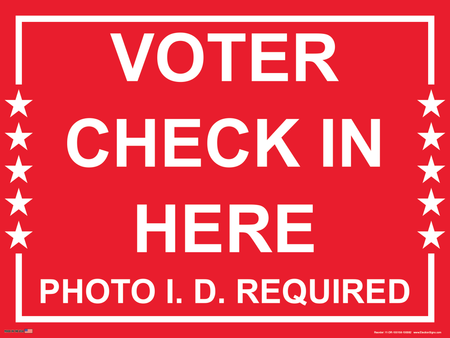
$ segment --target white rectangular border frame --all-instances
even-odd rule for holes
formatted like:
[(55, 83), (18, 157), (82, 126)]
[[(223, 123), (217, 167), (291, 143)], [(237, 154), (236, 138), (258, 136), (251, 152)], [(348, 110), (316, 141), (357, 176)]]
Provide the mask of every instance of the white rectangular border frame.
[(425, 316), (23, 316), (22, 311), (22, 253), (16, 253), (16, 262), (15, 267), (16, 277), (16, 322), (19, 323), (433, 323), (435, 318), (435, 256), (431, 253), (428, 254), (428, 314)]
[[(16, 253), (16, 323), (23, 323), (433, 323), (435, 318), (435, 259), (434, 254), (428, 254), (428, 314), (424, 316), (23, 316), (22, 311), (22, 254)], [(269, 23), (286, 22), (368, 23), (428, 23), (428, 85), (435, 85), (435, 33), (434, 16), (16, 16), (16, 30), (15, 79), (16, 85), (22, 85), (22, 29), (23, 23), (65, 23), (70, 22), (74, 23), (139, 22), (223, 22), (227, 23), (248, 22), (265, 22)]]
[(428, 23), (428, 85), (435, 85), (435, 31), (434, 16), (427, 16), (423, 15), (413, 16), (404, 15), (398, 16), (357, 16), (288, 16), (195, 16), (118, 16), (41, 16), (16, 16), (16, 17), (16, 30), (15, 79), (16, 85), (22, 85), (22, 29), (23, 23), (99, 23), (114, 22), (121, 23), (144, 22), (182, 22), (215, 23), (219, 22), (228, 23), (249, 23), (254, 22), (277, 23), (275, 22), (310, 23), (380, 23)]

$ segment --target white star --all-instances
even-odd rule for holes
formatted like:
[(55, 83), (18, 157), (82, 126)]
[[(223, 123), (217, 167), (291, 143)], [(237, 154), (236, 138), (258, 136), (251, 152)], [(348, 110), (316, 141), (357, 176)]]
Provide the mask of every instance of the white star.
[(434, 130), (432, 123), (430, 123), (430, 125), (429, 129), (427, 133), (417, 133), (425, 139), (425, 141), (423, 149), (427, 148), (430, 145), (432, 145), (439, 149), (439, 145), (437, 140), (443, 135), (445, 134), (443, 133), (435, 133)]
[(434, 178), (437, 182), (441, 182), (439, 180), (438, 174), (437, 173), (445, 166), (436, 166), (434, 163), (432, 156), (431, 155), (429, 161), (428, 165), (424, 166), (417, 166), (425, 172), (425, 174), (423, 182), (427, 181), (430, 178)]
[(19, 122), (18, 124), (15, 133), (6, 133), (13, 141), (10, 149), (13, 149), (16, 145), (20, 145), (25, 149), (27, 149), (25, 139), (31, 135), (33, 133), (23, 133), (21, 129)]
[(20, 191), (20, 189), (18, 189), (17, 193), (15, 198), (6, 198), (7, 201), (13, 205), (13, 207), (10, 215), (13, 215), (15, 212), (21, 210), (19, 211), (23, 212), (26, 216), (27, 214), (25, 206), (28, 202), (32, 200), (31, 198), (22, 198)]
[(27, 182), (25, 172), (33, 166), (23, 166), (20, 159), (20, 156), (18, 156), (16, 163), (14, 166), (8, 166), (8, 165), (5, 167), (12, 171), (12, 177), (10, 182), (13, 182), (16, 178), (20, 178), (24, 181)]
[(421, 235), (425, 237), (425, 241), (423, 247), (424, 248), (430, 244), (431, 243), (440, 248), (439, 245), (437, 238), (442, 235), (445, 231), (435, 231), (433, 225), (431, 221), (430, 224), (428, 231), (418, 231)]
[(446, 100), (435, 100), (431, 89), (430, 92), (429, 96), (427, 100), (417, 100), (425, 106), (425, 108), (423, 116), (426, 116), (429, 112), (433, 112), (434, 113), (438, 116), (440, 116), (437, 108), (441, 103), (445, 101)]
[(17, 225), (15, 231), (4, 231), (13, 238), (10, 249), (11, 248), (15, 246), (15, 245), (19, 243), (23, 245), (26, 249), (27, 247), (25, 237), (26, 237), (33, 232), (31, 231), (22, 231), (20, 224), (20, 222), (19, 221)]
[(13, 106), (13, 108), (10, 116), (12, 116), (16, 114), (18, 112), (22, 113), (23, 115), (27, 117), (25, 106), (31, 102), (33, 100), (22, 100), (21, 93), (20, 95), (20, 90), (18, 90), (15, 100), (4, 100), (7, 102), (11, 105)]
[(438, 216), (439, 215), (439, 211), (437, 205), (443, 201), (445, 199), (443, 198), (435, 198), (433, 192), (431, 188), (430, 191), (428, 198), (422, 198), (424, 199), (419, 198), (419, 202), (420, 201), (425, 204), (425, 207), (423, 215), (424, 215), (431, 210), (435, 212)]

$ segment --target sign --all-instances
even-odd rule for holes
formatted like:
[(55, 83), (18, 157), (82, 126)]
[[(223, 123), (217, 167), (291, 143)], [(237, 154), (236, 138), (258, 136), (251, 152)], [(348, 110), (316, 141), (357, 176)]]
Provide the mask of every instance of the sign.
[(40, 336), (202, 336), (256, 335), (261, 336), (308, 336), (447, 335), (448, 270), (449, 180), (447, 170), (449, 112), (448, 103), (448, 20), (444, 5), (354, 10), (303, 10), (299, 4), (273, 11), (268, 9), (198, 10), (146, 5), (135, 10), (125, 4), (116, 10), (79, 4), (81, 9), (34, 7), (25, 10), (14, 3), (2, 11), (1, 124), (4, 135), (1, 144), (3, 199), (1, 206), (2, 333), (31, 333)]

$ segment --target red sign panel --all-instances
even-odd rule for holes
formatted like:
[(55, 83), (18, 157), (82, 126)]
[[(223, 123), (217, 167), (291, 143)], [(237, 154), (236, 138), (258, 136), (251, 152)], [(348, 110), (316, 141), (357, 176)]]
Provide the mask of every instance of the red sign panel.
[(281, 15), (204, 14), (142, 15), (150, 11), (84, 12), (66, 10), (53, 13), (40, 10), (25, 12), (13, 7), (2, 13), (3, 34), (1, 123), (4, 134), (0, 150), (3, 161), (1, 221), (2, 288), (2, 334), (31, 333), (44, 337), (111, 335), (227, 336), (231, 334), (331, 336), (414, 335), (448, 334), (446, 322), (449, 211), (446, 196), (449, 186), (446, 164), (448, 148), (447, 47), (448, 18), (442, 10), (407, 13), (328, 13), (324, 15), (300, 15), (292, 8)]

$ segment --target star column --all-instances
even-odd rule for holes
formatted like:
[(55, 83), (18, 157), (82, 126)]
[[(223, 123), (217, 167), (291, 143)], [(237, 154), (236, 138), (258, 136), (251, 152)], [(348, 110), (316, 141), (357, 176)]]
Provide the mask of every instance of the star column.
[[(424, 171), (424, 176), (423, 183), (433, 178), (433, 185), (436, 186), (440, 183), (438, 172), (445, 167), (442, 165), (435, 165), (434, 160), (431, 154), (427, 165), (418, 165), (419, 168)], [(423, 150), (429, 147), (434, 147), (433, 152), (439, 151), (440, 149), (438, 139), (445, 134), (442, 132), (435, 132), (434, 127), (431, 121), (427, 132), (418, 132), (419, 135), (424, 138), (424, 143)], [(440, 216), (438, 205), (445, 200), (442, 198), (436, 198), (433, 191), (431, 187), (427, 198), (419, 198), (419, 201), (424, 204), (423, 216), (429, 212), (434, 212), (434, 216), (438, 222), (438, 219), (436, 216)], [(431, 113), (435, 114), (431, 116), (434, 119), (439, 116), (438, 106), (445, 100), (435, 100), (432, 90), (427, 100), (417, 100), (426, 107), (422, 116), (424, 117)], [(433, 243), (438, 249), (439, 247), (438, 237), (442, 235), (445, 231), (435, 231), (434, 226), (431, 220), (427, 231), (418, 231), (425, 239), (423, 247), (424, 248)]]
[[(26, 216), (27, 215), (26, 206), (32, 199), (23, 197), (20, 188), (24, 186), (24, 183), (28, 183), (26, 176), (26, 172), (33, 166), (29, 165), (23, 165), (19, 154), (14, 165), (6, 165), (6, 168), (12, 172), (10, 184), (18, 184), (16, 196), (11, 198), (6, 198), (6, 201), (12, 205), (10, 216), (18, 212)], [(13, 140), (12, 141), (10, 150), (21, 147), (22, 152), (27, 150), (26, 139), (33, 133), (23, 132), (20, 123), (18, 122), (15, 132), (7, 132), (6, 135)], [(21, 96), (20, 90), (18, 90), (15, 100), (6, 100), (12, 107), (10, 118), (15, 118), (21, 114), (25, 117), (27, 117), (25, 106), (26, 106), (33, 100), (23, 100)], [(23, 247), (27, 248), (26, 240), (24, 239), (33, 231), (23, 231), (19, 220), (14, 231), (5, 231), (12, 239), (11, 248), (20, 243)]]

